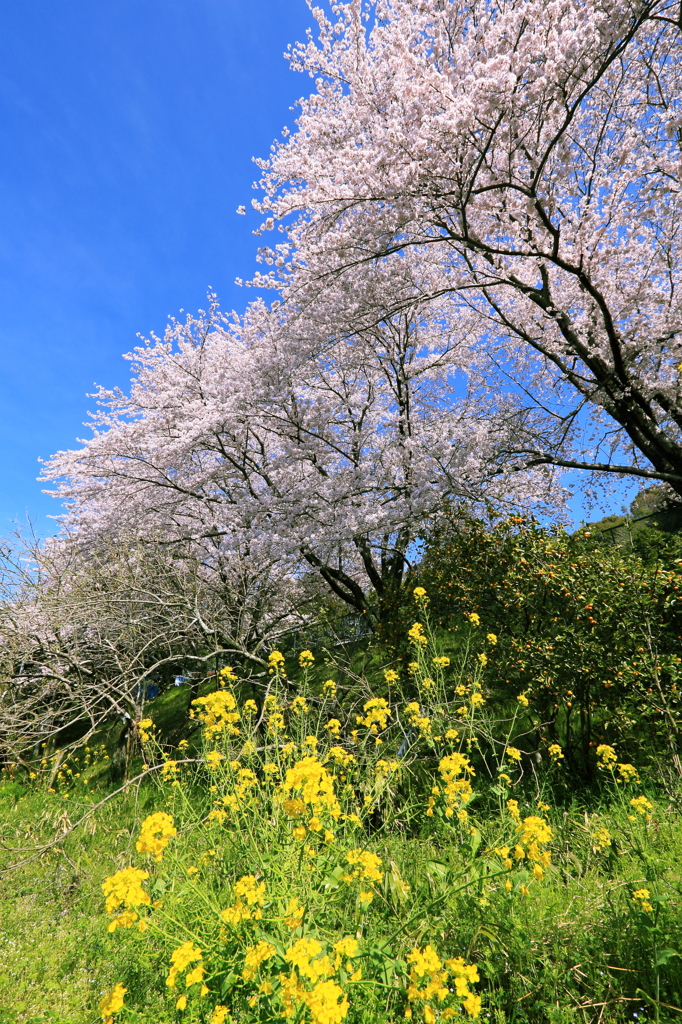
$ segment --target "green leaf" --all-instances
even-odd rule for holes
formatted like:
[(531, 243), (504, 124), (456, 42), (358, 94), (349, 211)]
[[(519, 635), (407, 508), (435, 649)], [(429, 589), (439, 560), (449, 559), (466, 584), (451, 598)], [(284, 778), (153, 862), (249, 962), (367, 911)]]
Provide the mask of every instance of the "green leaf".
[(221, 996), (223, 997), (227, 996), (232, 989), (239, 980), (239, 976), (234, 972), (230, 972), (223, 981), (221, 988)]
[(677, 951), (673, 949), (666, 949), (659, 952), (654, 965), (657, 968), (661, 966), (667, 965), (671, 958), (676, 957), (682, 958), (682, 955)]
[(448, 865), (442, 862), (436, 861), (427, 861), (425, 867), (427, 875), (434, 875), (437, 877), (446, 878), (450, 870)]

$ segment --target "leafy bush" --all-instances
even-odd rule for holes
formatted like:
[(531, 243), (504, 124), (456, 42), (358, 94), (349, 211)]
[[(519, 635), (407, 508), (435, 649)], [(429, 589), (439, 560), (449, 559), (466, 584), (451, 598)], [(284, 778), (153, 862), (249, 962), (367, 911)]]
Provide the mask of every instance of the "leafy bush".
[[(447, 636), (446, 645), (455, 650), (465, 629), (463, 614), (475, 610), (499, 639), (485, 674), (491, 698), (499, 709), (522, 693), (528, 702), (526, 748), (540, 754), (550, 741), (560, 741), (572, 771), (593, 779), (596, 766), (594, 751), (601, 742), (633, 745), (639, 765), (667, 750), (670, 772), (680, 775), (679, 742), (681, 720), (682, 660), (679, 653), (681, 633), (682, 560), (645, 562), (634, 551), (599, 542), (588, 529), (571, 536), (517, 516), (491, 527), (477, 520), (447, 522), (426, 538), (424, 557), (413, 579), (429, 592), (432, 621)], [(408, 602), (394, 608), (386, 638), (406, 661), (409, 655), (402, 640), (412, 613)]]

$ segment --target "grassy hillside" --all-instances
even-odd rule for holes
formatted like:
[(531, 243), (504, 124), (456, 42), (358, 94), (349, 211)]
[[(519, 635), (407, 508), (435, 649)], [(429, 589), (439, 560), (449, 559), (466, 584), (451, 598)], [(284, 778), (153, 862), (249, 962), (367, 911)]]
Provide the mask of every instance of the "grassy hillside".
[(180, 739), (177, 730), (188, 694), (178, 689), (156, 699), (138, 730), (139, 748), (126, 785), (115, 774), (116, 730), (53, 776), (49, 759), (35, 778), (6, 769), (0, 790), (2, 941), (0, 948), (0, 1022), (246, 1022), (287, 1020), (326, 1024), (396, 1020), (526, 1022), (676, 1020), (682, 1013), (682, 913), (680, 789), (653, 762), (640, 766), (635, 751), (600, 742), (593, 747), (594, 781), (573, 774), (560, 742), (538, 737), (531, 696), (524, 689), (493, 700), (486, 681), (499, 641), (475, 612), (468, 614), (457, 637), (430, 630), (427, 599), (417, 592), (406, 640), (410, 662), (381, 668), (375, 648), (367, 653), (365, 674), (303, 651), (297, 660), (272, 654), (268, 683), (255, 686), (231, 670), (204, 688)]

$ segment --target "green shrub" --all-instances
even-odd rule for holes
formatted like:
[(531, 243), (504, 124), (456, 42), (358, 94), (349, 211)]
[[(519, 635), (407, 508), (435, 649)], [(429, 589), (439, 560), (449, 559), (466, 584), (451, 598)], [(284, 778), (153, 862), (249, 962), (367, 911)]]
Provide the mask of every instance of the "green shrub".
[[(454, 650), (465, 628), (464, 615), (474, 610), (499, 640), (485, 675), (491, 698), (500, 708), (521, 693), (529, 700), (527, 748), (541, 752), (548, 741), (560, 741), (573, 774), (594, 778), (596, 745), (606, 742), (627, 747), (639, 765), (667, 750), (670, 772), (679, 776), (682, 675), (680, 641), (682, 634), (682, 561), (645, 563), (634, 551), (599, 542), (589, 529), (570, 536), (516, 516), (492, 527), (475, 520), (445, 522), (425, 539), (424, 558), (412, 579), (429, 593), (431, 617)], [(412, 614), (408, 599), (394, 609), (385, 637), (406, 660), (404, 636)]]

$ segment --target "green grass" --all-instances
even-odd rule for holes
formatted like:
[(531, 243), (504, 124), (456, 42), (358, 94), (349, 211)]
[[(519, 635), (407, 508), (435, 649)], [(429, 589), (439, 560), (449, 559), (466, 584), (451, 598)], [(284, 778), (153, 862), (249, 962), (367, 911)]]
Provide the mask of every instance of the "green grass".
[[(654, 938), (660, 951), (681, 946), (682, 908), (679, 856), (682, 845), (682, 821), (676, 808), (660, 801), (645, 832), (646, 848), (638, 852), (626, 841), (607, 854), (593, 852), (587, 831), (598, 823), (616, 836), (626, 836), (632, 824), (619, 804), (605, 805), (590, 813), (578, 804), (548, 815), (554, 829), (553, 866), (542, 883), (532, 884), (528, 896), (510, 899), (501, 889), (474, 886), (451, 901), (436, 923), (454, 951), (477, 963), (482, 974), (483, 1013), (496, 1021), (607, 1021), (653, 1018), (655, 1012), (638, 990), (655, 995)], [(100, 997), (121, 979), (130, 992), (131, 1020), (161, 1023), (191, 1019), (176, 1009), (163, 984), (169, 953), (153, 936), (119, 929), (115, 935), (107, 934), (101, 889), (103, 878), (139, 859), (133, 844), (141, 818), (166, 803), (160, 790), (150, 786), (113, 799), (52, 852), (2, 877), (2, 939), (0, 946), (0, 1020), (4, 1022), (75, 1024), (97, 1021)], [(388, 863), (397, 863), (419, 900), (436, 899), (469, 861), (440, 820), (421, 834), (410, 838), (380, 834), (372, 845)], [(88, 800), (24, 790), (14, 784), (0, 790), (3, 842), (25, 847), (48, 840), (55, 830), (88, 809)], [(661, 970), (660, 1002), (681, 1006), (681, 960), (671, 957)], [(631, 890), (644, 884), (663, 898), (655, 937), (649, 921), (633, 905)], [(495, 842), (498, 824), (493, 820), (481, 822), (484, 841)], [(383, 935), (388, 922), (378, 913), (369, 928)], [(184, 850), (185, 860), (194, 856), (191, 841)], [(380, 1020), (381, 1005), (373, 1005), (372, 1016)]]
[[(297, 713), (290, 690), (282, 690), (282, 708), (296, 749), (279, 769), (280, 786), (286, 782), (286, 768), (312, 755), (304, 737), (317, 735), (320, 762), (338, 739), (324, 728), (331, 714), (343, 718), (341, 737), (356, 757), (352, 766), (326, 760), (343, 813), (357, 809), (362, 825), (336, 818), (318, 801), (317, 809), (336, 836), (327, 842), (308, 823), (316, 796), (301, 819), (288, 818), (262, 766), (285, 756), (276, 734), (253, 731), (257, 750), (241, 750), (249, 729), (242, 699), (241, 736), (231, 738), (225, 730), (212, 738), (188, 722), (183, 758), (197, 759), (163, 781), (160, 770), (91, 809), (122, 784), (111, 764), (119, 727), (97, 738), (98, 748), (71, 765), (50, 793), (45, 778), (3, 774), (0, 783), (0, 1024), (97, 1024), (101, 998), (120, 982), (128, 992), (115, 1024), (208, 1024), (215, 1004), (229, 1005), (239, 1024), (283, 1020), (277, 990), (289, 944), (305, 934), (330, 947), (343, 936), (359, 936), (357, 959), (364, 976), (355, 982), (342, 965), (335, 977), (350, 1001), (344, 1024), (388, 1024), (406, 1017), (411, 951), (431, 945), (442, 959), (457, 957), (477, 966), (480, 978), (471, 988), (482, 998), (481, 1020), (499, 1024), (609, 1024), (634, 1020), (682, 1021), (682, 789), (662, 789), (652, 776), (628, 787), (600, 768), (597, 784), (582, 790), (565, 765), (550, 763), (502, 783), (486, 775), (483, 743), (433, 687), (424, 691), (434, 734), (451, 721), (459, 726), (459, 746), (472, 757), (474, 797), (461, 821), (448, 816), (440, 763), (444, 748), (426, 731), (396, 771), (378, 775), (378, 758), (394, 758), (402, 739), (395, 722), (410, 711), (395, 704), (380, 747), (367, 724), (359, 741), (349, 738), (364, 700), (320, 695), (321, 682), (311, 672), (297, 681), (311, 708)], [(147, 890), (162, 908), (137, 908), (150, 926), (143, 934), (134, 927), (108, 932), (102, 881), (130, 865), (148, 870)], [(498, 848), (519, 842), (520, 828), (506, 803), (518, 799), (518, 818), (543, 817), (551, 827), (551, 863), (540, 880), (532, 878), (530, 859), (506, 869)], [(203, 1000), (192, 986), (186, 1009), (175, 1006), (184, 986), (171, 991), (166, 983), (173, 950), (190, 939), (202, 948), (209, 991)], [(233, 903), (235, 880), (252, 873), (267, 883), (263, 921), (252, 920), (239, 931), (221, 928), (219, 911)], [(187, 691), (171, 690), (149, 706), (160, 740), (145, 749), (147, 762), (163, 764), (163, 739), (179, 733), (187, 705)], [(157, 810), (171, 814), (178, 829), (158, 864), (135, 849), (143, 820)], [(276, 994), (249, 1005), (257, 984), (243, 978), (246, 951), (261, 937), (278, 947), (266, 966)], [(344, 882), (347, 851), (360, 848), (381, 858), (380, 882)], [(207, 820), (209, 811), (238, 790), (238, 771), (248, 764), (257, 778), (239, 812), (221, 822)], [(281, 923), (289, 898), (306, 905), (306, 920), (298, 932)], [(416, 1021), (446, 1020), (435, 996), (429, 1012), (418, 998), (409, 1004)], [(298, 820), (307, 822), (311, 854), (291, 832)], [(472, 680), (477, 658), (473, 647), (457, 678)], [(637, 814), (629, 800), (644, 794), (652, 802), (649, 815)], [(214, 769), (203, 759), (216, 745), (226, 756)], [(309, 1009), (301, 1002), (291, 1021), (311, 1020)], [(369, 907), (358, 899), (363, 885), (374, 893)], [(144, 765), (139, 751), (129, 770), (132, 776)], [(649, 909), (632, 893), (647, 888)], [(454, 1021), (471, 1019), (457, 1007)], [(477, 735), (492, 727), (480, 718)], [(431, 815), (428, 800), (437, 784)], [(53, 842), (39, 857), (31, 853)], [(239, 755), (240, 769), (228, 766)]]

